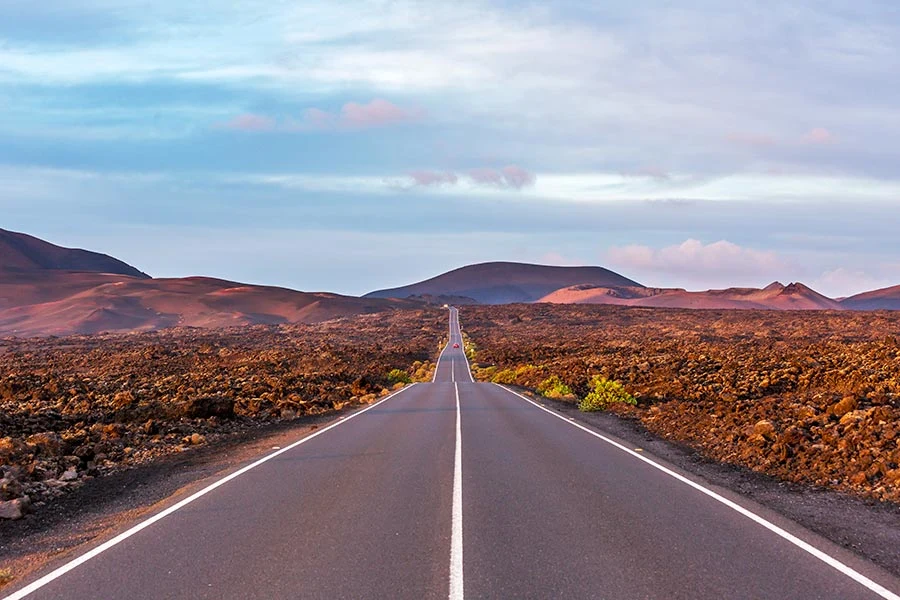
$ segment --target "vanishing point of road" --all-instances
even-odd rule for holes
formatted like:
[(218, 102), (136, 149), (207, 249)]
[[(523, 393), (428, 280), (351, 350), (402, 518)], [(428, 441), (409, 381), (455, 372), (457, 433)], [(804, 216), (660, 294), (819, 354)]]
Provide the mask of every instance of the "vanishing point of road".
[(413, 385), (234, 472), (64, 564), (52, 566), (11, 592), (7, 599), (349, 599), (516, 598), (681, 599), (898, 599), (898, 579), (789, 521), (765, 511), (733, 493), (709, 487), (700, 480), (588, 426), (580, 425), (503, 387), (473, 382), (463, 347), (456, 309), (450, 308), (449, 341), (438, 363), (433, 383)]

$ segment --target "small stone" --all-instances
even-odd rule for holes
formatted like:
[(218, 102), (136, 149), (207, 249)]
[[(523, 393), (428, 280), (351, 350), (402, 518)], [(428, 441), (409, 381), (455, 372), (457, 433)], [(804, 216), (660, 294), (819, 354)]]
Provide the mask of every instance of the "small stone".
[(71, 467), (65, 471), (61, 476), (60, 474), (59, 480), (65, 482), (69, 482), (78, 479), (78, 473), (75, 467)]
[(845, 396), (842, 400), (832, 406), (832, 413), (838, 418), (842, 417), (848, 413), (857, 409), (858, 407), (858, 402), (854, 396)]
[(43, 456), (53, 456), (59, 454), (62, 448), (63, 442), (60, 436), (53, 432), (45, 432), (32, 435), (25, 440), (27, 444), (37, 449)]
[(775, 432), (775, 428), (773, 423), (768, 420), (761, 420), (755, 424), (754, 429), (754, 434), (761, 436), (767, 439), (769, 439), (774, 436)]
[(206, 440), (204, 436), (198, 433), (195, 433), (190, 436), (190, 443), (193, 445), (198, 445), (203, 444)]
[(21, 519), (31, 506), (30, 498), (28, 496), (24, 496), (20, 498), (8, 501), (0, 502), (0, 519), (15, 520)]

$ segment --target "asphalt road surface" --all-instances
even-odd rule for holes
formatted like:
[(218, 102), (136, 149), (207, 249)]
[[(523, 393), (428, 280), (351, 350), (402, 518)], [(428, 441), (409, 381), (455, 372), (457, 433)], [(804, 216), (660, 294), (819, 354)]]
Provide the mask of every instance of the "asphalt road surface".
[(788, 521), (767, 513), (732, 493), (715, 489), (595, 430), (578, 425), (498, 385), (472, 383), (454, 308), (450, 310), (450, 338), (431, 384), (416, 384), (250, 465), (133, 527), (71, 562), (53, 566), (11, 592), (10, 599), (95, 599), (492, 598), (712, 599), (775, 598), (820, 599), (897, 598), (898, 580)]

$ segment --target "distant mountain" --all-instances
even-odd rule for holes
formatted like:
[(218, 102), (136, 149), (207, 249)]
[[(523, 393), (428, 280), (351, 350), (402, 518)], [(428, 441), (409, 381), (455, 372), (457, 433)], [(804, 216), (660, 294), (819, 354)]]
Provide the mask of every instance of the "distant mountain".
[(570, 267), (546, 266), (507, 262), (491, 262), (463, 267), (424, 281), (403, 287), (372, 292), (364, 296), (368, 298), (395, 298), (428, 297), (435, 298), (450, 297), (470, 299), (483, 304), (525, 303), (534, 302), (561, 288), (576, 285), (588, 285), (610, 287), (627, 287), (642, 288), (640, 284), (602, 267)]
[(752, 288), (734, 288), (696, 292), (689, 292), (683, 289), (577, 286), (560, 289), (542, 298), (540, 302), (584, 304), (611, 304), (629, 306), (705, 309), (827, 310), (842, 310), (841, 304), (822, 295), (801, 283), (793, 283), (787, 286), (776, 282), (762, 289)]
[(0, 229), (0, 278), (6, 277), (3, 272), (14, 272), (42, 270), (103, 273), (117, 274), (146, 279), (150, 276), (121, 261), (106, 255), (85, 250), (64, 248), (25, 234)]
[(326, 293), (308, 293), (281, 288), (249, 285), (209, 278), (154, 279), (121, 261), (102, 254), (59, 247), (28, 235), (0, 230), (0, 336), (30, 336), (142, 331), (181, 326), (212, 328), (239, 325), (319, 322), (335, 318), (422, 305), (418, 302), (348, 297)]
[(900, 310), (900, 285), (859, 294), (841, 300), (840, 305), (848, 309), (855, 310)]
[[(180, 326), (214, 328), (243, 325), (299, 323), (311, 323), (360, 314), (379, 312), (391, 309), (421, 306), (417, 303), (393, 300), (356, 298), (327, 293), (308, 293), (281, 288), (249, 285), (209, 278), (193, 277), (178, 279), (142, 279), (104, 275), (89, 279), (81, 277), (73, 281), (71, 274), (65, 274), (44, 285), (29, 284), (24, 286), (32, 295), (45, 301), (10, 306), (8, 301), (0, 305), (0, 334), (23, 336), (84, 334), (103, 332), (147, 331)], [(0, 303), (7, 297), (14, 286), (0, 284)], [(66, 289), (62, 292), (54, 294), (42, 287), (57, 289), (60, 284)]]

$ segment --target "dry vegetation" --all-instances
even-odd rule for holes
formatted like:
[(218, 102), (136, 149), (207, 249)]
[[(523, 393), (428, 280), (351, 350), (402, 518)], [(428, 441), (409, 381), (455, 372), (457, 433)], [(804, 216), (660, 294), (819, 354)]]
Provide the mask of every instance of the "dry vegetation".
[(431, 309), (369, 315), (306, 326), (254, 327), (216, 331), (184, 329), (141, 334), (0, 340), (0, 517), (16, 518), (93, 477), (212, 441), (255, 426), (336, 410), (353, 403), (370, 403), (404, 380), (430, 380), (438, 343), (446, 327), (446, 311)]
[(463, 307), (460, 318), (477, 352), (476, 377), (542, 390), (552, 378), (551, 389), (570, 389), (573, 403), (589, 394), (589, 383), (595, 375), (621, 382), (639, 405), (614, 404), (612, 410), (640, 421), (647, 429), (669, 439), (688, 444), (711, 458), (744, 466), (785, 479), (857, 493), (882, 500), (900, 500), (900, 313), (775, 312), (763, 311), (701, 311), (588, 306), (517, 305), (497, 307)]

